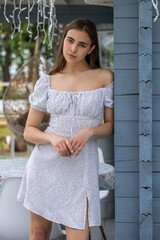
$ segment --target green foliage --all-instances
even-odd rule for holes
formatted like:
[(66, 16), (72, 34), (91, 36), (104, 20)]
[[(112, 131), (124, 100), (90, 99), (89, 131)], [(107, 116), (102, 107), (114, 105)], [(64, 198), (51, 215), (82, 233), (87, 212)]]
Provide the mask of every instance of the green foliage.
[(101, 54), (102, 58), (106, 59), (105, 60), (105, 65), (104, 67), (108, 68), (113, 69), (114, 61), (114, 42), (112, 42), (105, 48), (104, 46), (101, 50)]
[(111, 67), (112, 68), (113, 67), (114, 57), (114, 46), (113, 41), (112, 44), (111, 42), (106, 50), (107, 62), (107, 67)]
[(0, 150), (4, 150), (5, 149), (5, 145), (4, 140), (3, 142), (0, 138)]
[[(16, 69), (17, 72), (34, 54), (35, 40), (36, 34), (37, 36), (36, 24), (31, 24), (30, 27), (30, 31), (34, 33), (30, 35), (27, 31), (27, 24), (22, 24), (21, 31), (21, 32), (16, 31), (12, 38), (12, 26), (6, 23), (1, 25), (0, 40), (0, 79), (2, 79), (3, 66), (5, 61), (6, 51), (6, 42), (5, 40), (9, 31), (10, 31), (10, 35), (8, 43), (10, 49), (9, 56), (9, 63), (12, 68), (13, 65)], [(49, 46), (48, 48), (49, 42), (48, 38), (47, 37), (45, 43), (43, 43), (44, 38), (45, 36), (44, 32), (40, 31), (40, 51), (43, 55), (47, 59), (53, 62), (53, 51)], [(46, 31), (47, 33), (47, 28), (48, 26), (46, 25)]]
[(1, 137), (5, 137), (11, 134), (10, 130), (8, 126), (0, 126), (0, 131), (1, 135), (0, 133)]
[(16, 100), (21, 99), (25, 99), (26, 97), (26, 93), (25, 95), (26, 91), (22, 91), (23, 89), (22, 90), (15, 88), (10, 88), (9, 94), (8, 95), (8, 99)]
[(0, 137), (0, 150), (5, 150), (9, 149), (9, 147), (5, 141), (5, 137), (8, 136), (10, 136), (10, 128), (9, 130), (8, 126), (0, 126), (0, 134), (1, 132)]

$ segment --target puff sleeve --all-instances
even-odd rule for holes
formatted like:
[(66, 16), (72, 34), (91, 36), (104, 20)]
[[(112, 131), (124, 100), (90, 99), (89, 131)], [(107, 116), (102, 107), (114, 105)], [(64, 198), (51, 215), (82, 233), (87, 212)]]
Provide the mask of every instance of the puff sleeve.
[(114, 82), (111, 83), (107, 86), (105, 87), (104, 94), (104, 106), (111, 108), (114, 108)]
[(35, 109), (39, 111), (46, 112), (47, 108), (46, 109), (47, 98), (47, 94), (49, 86), (49, 80), (47, 75), (40, 77), (37, 81), (34, 87), (34, 91), (29, 95), (29, 98), (30, 106)]

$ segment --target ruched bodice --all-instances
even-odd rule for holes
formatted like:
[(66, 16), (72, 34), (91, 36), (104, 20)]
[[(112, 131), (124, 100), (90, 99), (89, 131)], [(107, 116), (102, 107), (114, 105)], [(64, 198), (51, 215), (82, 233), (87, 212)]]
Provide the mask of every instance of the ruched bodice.
[(71, 136), (76, 133), (81, 129), (85, 127), (98, 126), (102, 123), (102, 120), (104, 116), (104, 106), (112, 108), (113, 106), (113, 82), (105, 87), (93, 90), (85, 91), (72, 92), (68, 91), (61, 91), (50, 88), (50, 75), (45, 75), (38, 80), (35, 86), (35, 90), (30, 96), (29, 98), (32, 108), (42, 111), (47, 111), (51, 114), (50, 123), (50, 127), (58, 133), (67, 134), (67, 136)]
[[(28, 161), (19, 191), (17, 199), (24, 201), (24, 206), (34, 212), (54, 222), (58, 222), (71, 227), (81, 229), (85, 229), (86, 199), (88, 197), (89, 205), (89, 226), (101, 226), (101, 221), (100, 200), (99, 196), (98, 177), (99, 164), (98, 153), (97, 139), (92, 136), (76, 158), (74, 154), (69, 158), (60, 156), (56, 149), (50, 144), (36, 145)], [(37, 110), (50, 113), (50, 122), (45, 132), (58, 134), (69, 139), (76, 134), (82, 129), (86, 127), (95, 127), (101, 125), (104, 114), (104, 107), (113, 108), (113, 94), (114, 82), (110, 83), (108, 86), (94, 90), (73, 92), (67, 91), (61, 91), (50, 88), (50, 75), (44, 75), (37, 81), (33, 92), (29, 97), (31, 107)]]

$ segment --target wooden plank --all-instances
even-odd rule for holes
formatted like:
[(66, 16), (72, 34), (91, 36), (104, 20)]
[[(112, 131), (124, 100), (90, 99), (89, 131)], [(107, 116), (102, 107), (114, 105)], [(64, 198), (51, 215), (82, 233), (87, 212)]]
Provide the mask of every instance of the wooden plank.
[(160, 33), (159, 29), (160, 23), (160, 17), (156, 20), (157, 21), (153, 23), (152, 28), (153, 28), (152, 35), (153, 39), (153, 43), (160, 42)]
[(129, 2), (122, 0), (124, 1), (120, 0), (122, 1), (119, 1), (119, 3), (114, 3), (114, 16), (115, 20), (117, 18), (133, 18), (138, 17), (138, 4), (137, 0), (133, 0), (127, 1)]
[[(139, 149), (138, 147), (116, 147), (114, 148), (115, 156), (115, 163), (114, 161), (115, 171), (118, 172), (138, 172), (139, 170)], [(152, 149), (153, 155), (152, 153), (153, 159), (153, 172), (160, 172), (160, 147), (153, 147)]]
[[(59, 23), (67, 23), (75, 19), (80, 17), (83, 18), (88, 18), (97, 24), (100, 23), (113, 23), (113, 8), (109, 7), (95, 6), (89, 5), (77, 6), (70, 5), (66, 6), (56, 6), (56, 14), (58, 22)], [(30, 12), (30, 17), (31, 23), (36, 23), (37, 21), (37, 6), (34, 6), (34, 7), (31, 13)], [(4, 16), (3, 11), (3, 5), (0, 9), (0, 23), (5, 23), (7, 22)], [(26, 23), (27, 21), (26, 16), (27, 18), (27, 9), (22, 12), (24, 13), (20, 15), (22, 23)], [(13, 7), (13, 5), (7, 5), (7, 6), (6, 10), (7, 16), (12, 15)], [(18, 19), (16, 19), (16, 22), (18, 22)], [(46, 13), (47, 15), (47, 10)]]
[(115, 239), (120, 240), (139, 240), (139, 224), (137, 223), (122, 223), (116, 222), (115, 235)]
[(137, 122), (139, 118), (138, 103), (139, 105), (138, 98), (138, 94), (137, 96), (133, 95), (129, 95), (125, 96), (114, 96), (114, 100), (116, 104), (117, 108), (117, 110), (115, 112), (114, 117), (115, 121), (119, 121), (123, 120), (127, 121), (128, 120), (137, 120)]
[[(124, 54), (115, 54), (114, 57), (114, 63), (115, 65), (114, 69), (117, 70), (121, 70), (119, 69), (126, 70), (137, 70), (138, 68), (138, 54), (136, 53), (128, 53)], [(153, 68), (156, 69), (160, 69), (160, 57), (158, 49), (157, 52), (153, 53), (153, 57), (149, 56), (149, 55), (146, 57), (141, 56), (143, 63), (144, 66), (146, 66), (146, 65), (151, 58), (153, 58)], [(123, 45), (121, 44), (119, 47), (123, 49)]]
[[(138, 72), (138, 68), (137, 70), (133, 70), (125, 69), (124, 70), (120, 69), (119, 70), (115, 70), (115, 87), (114, 92), (115, 90), (115, 95), (119, 95), (130, 94), (137, 94), (139, 93)], [(153, 82), (154, 80), (153, 89), (153, 94), (160, 94), (160, 80), (159, 82), (160, 70), (158, 69), (153, 69), (153, 73), (152, 71), (153, 77)], [(153, 110), (153, 114), (155, 114), (155, 113)], [(153, 101), (154, 103), (154, 98)]]
[[(159, 104), (160, 106), (160, 96), (153, 96), (153, 120), (156, 121), (160, 121), (160, 109)], [(158, 89), (159, 91), (159, 95), (160, 93), (160, 89)], [(154, 121), (153, 124), (154, 126)]]
[[(128, 19), (122, 18), (115, 18), (114, 21), (114, 32), (116, 32), (116, 34), (114, 36), (114, 40), (116, 44), (119, 43), (134, 43), (138, 44), (138, 31), (139, 27), (138, 20), (137, 18)], [(160, 33), (159, 29), (160, 23), (160, 18), (158, 18), (156, 22), (155, 21), (152, 27), (153, 28), (152, 30), (153, 34), (152, 35), (153, 39), (153, 43), (159, 43), (160, 41)], [(154, 16), (152, 19), (152, 23), (154, 18)], [(132, 29), (132, 31), (129, 30)]]
[(115, 0), (114, 3), (114, 7), (121, 7), (119, 6), (129, 7), (127, 8), (134, 6), (132, 5), (137, 4), (137, 0), (129, 0), (131, 1), (125, 0), (120, 0), (122, 1)]
[[(132, 121), (134, 122), (128, 121), (115, 121), (115, 133), (114, 137), (115, 147), (118, 146), (139, 146), (139, 133), (138, 135), (139, 126), (138, 121)], [(153, 134), (152, 140), (153, 142), (153, 146), (160, 146), (160, 123), (159, 121), (155, 121), (153, 125), (153, 130), (152, 128)], [(144, 134), (147, 135), (147, 132), (145, 128), (144, 130)], [(143, 137), (143, 135), (140, 136)], [(116, 107), (116, 102), (115, 105)], [(145, 136), (144, 137), (145, 139)]]
[(158, 198), (154, 198), (153, 201), (153, 222), (156, 223), (160, 223), (160, 199)]
[[(160, 172), (155, 172), (157, 173), (153, 173), (153, 197), (158, 198), (160, 198), (160, 190), (159, 186), (160, 176)], [(160, 215), (160, 210), (159, 212), (157, 208), (157, 210), (159, 215)]]
[(153, 124), (153, 137), (152, 135), (153, 146), (160, 146), (160, 122), (159, 121), (155, 121)]
[[(122, 237), (118, 239), (129, 240), (139, 240), (139, 228), (138, 223), (116, 223), (115, 240), (117, 236), (121, 236)], [(155, 223), (154, 225), (153, 223), (153, 240), (159, 240), (160, 232), (160, 224)]]
[[(114, 37), (114, 40), (116, 44), (119, 43), (138, 43), (138, 19), (115, 19), (114, 17), (114, 30), (116, 33)], [(129, 30), (133, 29), (132, 30), (132, 31)]]
[[(153, 75), (153, 83), (154, 81), (153, 86), (153, 94), (160, 94), (160, 80), (159, 82), (160, 70), (158, 69), (153, 69), (152, 73)], [(153, 113), (154, 115), (154, 110)]]
[[(115, 95), (133, 94), (138, 94), (139, 90), (138, 85), (138, 70), (128, 70), (130, 69), (120, 70), (122, 69), (118, 70), (116, 69), (114, 75), (115, 77), (115, 88), (114, 86)], [(117, 108), (116, 112), (118, 110)], [(115, 67), (116, 68), (116, 64)]]
[(115, 148), (117, 146), (139, 146), (138, 132), (138, 128), (139, 126), (138, 121), (133, 122), (123, 121), (124, 122), (119, 121), (115, 121), (114, 127), (115, 131), (114, 140), (115, 144)]
[(126, 44), (120, 43), (115, 43), (114, 46), (114, 53), (115, 55), (126, 54), (130, 54), (128, 53), (133, 54), (138, 54), (138, 49), (139, 45), (136, 43), (124, 43)]
[[(115, 170), (119, 172), (124, 172), (125, 170), (126, 174), (128, 172), (135, 172), (139, 170), (138, 163), (139, 163), (139, 159), (137, 158), (138, 159), (128, 160), (124, 161), (126, 160), (116, 161), (114, 162)], [(152, 166), (153, 172), (157, 172), (160, 173), (160, 161), (153, 161)], [(125, 148), (127, 148), (126, 146)]]
[[(139, 183), (139, 173), (137, 172), (117, 172), (117, 169), (115, 175), (116, 176), (115, 185), (116, 192), (115, 193), (115, 197), (122, 197), (120, 198), (128, 197), (132, 198), (139, 197), (139, 187), (138, 189)], [(159, 172), (153, 172), (153, 197), (156, 198), (160, 198), (160, 191), (159, 186), (160, 176)], [(148, 187), (150, 184), (148, 177), (147, 179), (147, 174), (143, 176), (142, 184), (144, 187), (145, 181)], [(151, 166), (148, 166), (148, 168), (145, 172), (149, 171), (149, 167)], [(146, 199), (145, 197), (145, 202), (147, 203)], [(148, 194), (147, 192), (146, 196)]]
[(152, 240), (153, 232), (153, 224), (152, 201), (153, 190), (152, 187), (152, 5), (151, 1), (140, 1), (139, 4), (139, 240)]
[(139, 152), (139, 148), (137, 147), (115, 147), (115, 151), (114, 149), (115, 155), (115, 171), (118, 172), (130, 172), (134, 171), (138, 172), (139, 171), (139, 167), (138, 163), (139, 159), (138, 158)]
[[(128, 198), (119, 198), (117, 197), (115, 201), (116, 211), (115, 218), (115, 222), (118, 223), (138, 223), (139, 215), (139, 199), (138, 197), (132, 198), (126, 197)], [(160, 213), (159, 215), (160, 209), (160, 198), (153, 198), (153, 223), (156, 224), (160, 224)], [(144, 202), (144, 206), (142, 207), (146, 208), (147, 206), (147, 202)]]
[[(126, 198), (129, 197), (134, 198), (139, 196), (139, 187), (138, 189), (139, 181), (139, 173), (130, 172), (124, 173), (126, 172), (117, 172), (116, 170), (115, 175), (115, 190), (116, 188), (115, 196), (116, 198), (120, 197), (124, 198), (125, 196)], [(126, 207), (127, 209), (127, 206)]]
[(138, 68), (138, 54), (124, 54), (118, 55), (120, 54), (116, 55), (115, 53), (114, 58), (114, 62), (115, 66), (114, 69), (117, 70), (121, 69), (125, 70), (123, 69), (128, 70), (137, 70)]
[[(138, 50), (139, 45), (136, 43), (124, 43), (126, 44), (120, 43), (115, 43), (114, 46), (114, 54), (116, 55), (120, 54), (118, 55), (123, 54), (138, 54), (138, 52), (139, 48)], [(156, 54), (159, 56), (160, 48), (160, 43), (154, 43), (153, 46), (153, 55)]]
[[(158, 162), (160, 162), (160, 147), (153, 147), (153, 161)], [(153, 171), (156, 171), (154, 168)], [(157, 169), (157, 171), (160, 171), (160, 170)]]
[(160, 224), (155, 223), (154, 225), (153, 223), (153, 239), (155, 240), (159, 240), (160, 232)]
[[(117, 110), (114, 115), (115, 121), (123, 121), (121, 120), (129, 121), (131, 120), (138, 121), (139, 117), (138, 104), (139, 102), (138, 95), (136, 95), (130, 94), (132, 95), (122, 96), (114, 96), (114, 100), (117, 106)], [(160, 96), (154, 96), (154, 94), (152, 98), (153, 102), (153, 115), (152, 117), (153, 121), (160, 121), (160, 109), (159, 105), (160, 101)], [(148, 101), (147, 99), (146, 100), (145, 104), (147, 108)], [(147, 97), (147, 95), (146, 93), (145, 97), (146, 99)], [(159, 90), (159, 95), (160, 93), (160, 88)], [(153, 123), (154, 125), (154, 122)]]
[[(122, 1), (119, 1), (119, 3), (114, 3), (114, 17), (117, 18), (138, 18), (138, 1), (136, 0), (132, 0), (128, 1), (124, 0), (120, 0)], [(156, 9), (152, 8), (152, 14), (153, 18), (157, 15), (155, 10)], [(160, 12), (160, 7), (158, 4), (158, 6)]]
[(138, 197), (136, 198), (128, 198), (130, 197), (124, 198), (120, 198), (116, 197), (115, 202), (116, 213), (115, 214), (115, 222), (119, 222), (124, 223), (122, 222), (133, 223), (138, 223), (139, 215), (139, 201)]

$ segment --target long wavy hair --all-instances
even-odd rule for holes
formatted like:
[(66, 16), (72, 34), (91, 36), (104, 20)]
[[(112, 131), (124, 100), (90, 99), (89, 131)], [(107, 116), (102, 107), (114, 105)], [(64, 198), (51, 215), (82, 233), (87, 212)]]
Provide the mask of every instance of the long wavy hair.
[(77, 19), (68, 24), (63, 34), (60, 44), (57, 56), (55, 60), (54, 66), (52, 70), (49, 73), (49, 75), (56, 74), (54, 73), (62, 72), (65, 66), (66, 62), (66, 61), (63, 55), (63, 46), (64, 40), (66, 36), (68, 31), (72, 29), (76, 29), (78, 30), (85, 31), (89, 36), (91, 40), (91, 46), (95, 45), (95, 49), (89, 54), (87, 54), (86, 58), (86, 62), (90, 65), (91, 69), (99, 68), (100, 67), (99, 52), (99, 46), (97, 32), (95, 24), (91, 21), (87, 19), (79, 18), (81, 19)]

